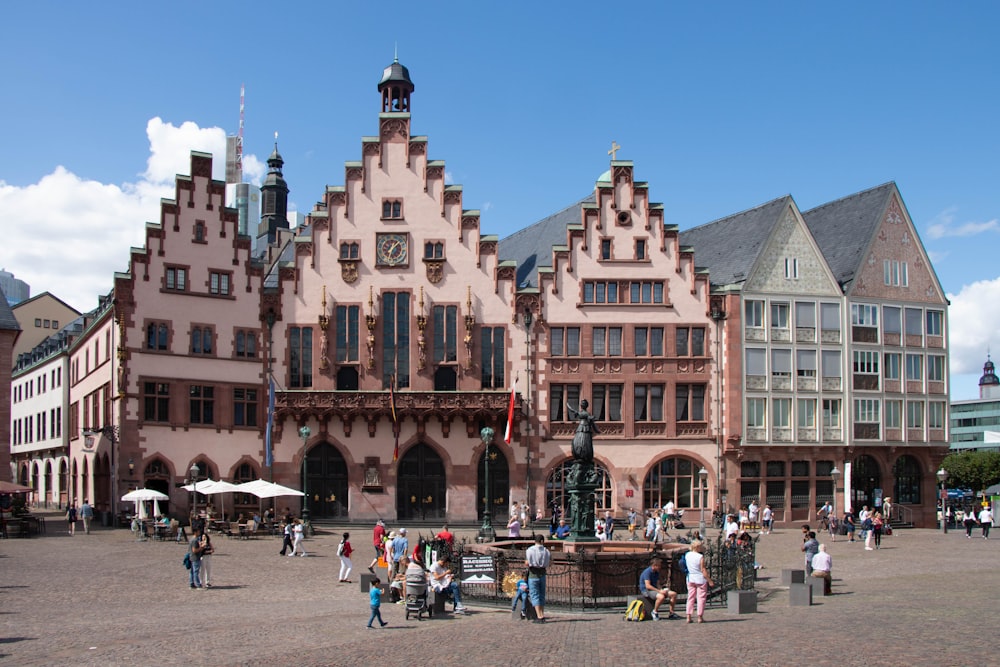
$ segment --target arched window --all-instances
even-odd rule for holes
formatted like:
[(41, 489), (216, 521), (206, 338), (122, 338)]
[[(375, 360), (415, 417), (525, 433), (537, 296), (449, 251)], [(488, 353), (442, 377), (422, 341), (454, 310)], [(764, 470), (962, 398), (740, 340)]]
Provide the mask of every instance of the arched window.
[(683, 457), (671, 457), (660, 460), (647, 474), (643, 486), (643, 497), (644, 507), (650, 509), (661, 508), (669, 501), (673, 501), (677, 508), (699, 508), (707, 504), (707, 476), (704, 488), (697, 472), (702, 468), (696, 461)]
[[(573, 459), (567, 459), (558, 467), (552, 470), (546, 482), (546, 513), (550, 514), (554, 506), (560, 508), (565, 518), (568, 502), (568, 494), (565, 488), (565, 483), (573, 464)], [(611, 478), (606, 468), (600, 463), (595, 460), (594, 465), (598, 480), (598, 486), (595, 492), (595, 508), (598, 513), (613, 508), (613, 492)]]
[(920, 491), (921, 476), (919, 463), (915, 458), (909, 455), (902, 455), (896, 461), (893, 468), (893, 474), (895, 478), (895, 484), (893, 496), (893, 500), (898, 503), (919, 504), (921, 496)]

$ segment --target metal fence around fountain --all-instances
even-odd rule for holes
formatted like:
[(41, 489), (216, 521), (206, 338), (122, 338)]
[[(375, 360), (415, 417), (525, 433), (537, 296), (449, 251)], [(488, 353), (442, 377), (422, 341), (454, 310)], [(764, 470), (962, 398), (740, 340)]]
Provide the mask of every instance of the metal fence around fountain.
[[(555, 554), (547, 571), (546, 582), (546, 606), (555, 606), (572, 610), (591, 610), (625, 608), (629, 597), (637, 595), (639, 576), (654, 557), (662, 558), (665, 572), (669, 572), (671, 587), (681, 596), (687, 596), (685, 578), (675, 565), (673, 554), (683, 555), (684, 551), (665, 551), (650, 545), (650, 550), (638, 552), (610, 552), (584, 551)], [(725, 606), (729, 590), (753, 590), (756, 583), (755, 553), (757, 544), (754, 538), (747, 547), (728, 548), (721, 539), (706, 541), (704, 554), (707, 568), (715, 585), (710, 592), (708, 600), (710, 606)], [(462, 584), (462, 598), (485, 603), (501, 604), (510, 603), (518, 580), (526, 577), (525, 564), (525, 548), (490, 549), (495, 569), (495, 581), (489, 584)], [(463, 554), (483, 554), (481, 545), (455, 544), (452, 562), (461, 563)], [(670, 543), (662, 547), (685, 546), (677, 543)]]

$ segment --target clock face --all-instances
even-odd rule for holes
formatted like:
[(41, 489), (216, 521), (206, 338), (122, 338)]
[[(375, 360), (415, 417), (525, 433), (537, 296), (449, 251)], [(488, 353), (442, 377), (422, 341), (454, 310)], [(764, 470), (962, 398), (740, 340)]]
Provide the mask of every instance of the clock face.
[(405, 234), (380, 234), (377, 238), (376, 247), (378, 264), (388, 266), (399, 266), (408, 264), (408, 236)]

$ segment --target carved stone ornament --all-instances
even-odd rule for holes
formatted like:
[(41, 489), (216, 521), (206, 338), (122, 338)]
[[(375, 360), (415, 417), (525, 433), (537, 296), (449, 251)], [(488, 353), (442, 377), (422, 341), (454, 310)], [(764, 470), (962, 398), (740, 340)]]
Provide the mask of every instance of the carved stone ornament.
[(426, 272), (428, 281), (435, 285), (441, 282), (443, 278), (443, 270), (444, 260), (430, 260), (426, 262)]
[(342, 276), (343, 281), (348, 284), (353, 284), (358, 280), (359, 275), (356, 261), (345, 261), (341, 262)]
[(405, 120), (396, 118), (397, 119), (386, 119), (382, 121), (380, 131), (380, 137), (384, 140), (390, 140), (397, 136), (406, 139), (408, 136), (408, 125)]

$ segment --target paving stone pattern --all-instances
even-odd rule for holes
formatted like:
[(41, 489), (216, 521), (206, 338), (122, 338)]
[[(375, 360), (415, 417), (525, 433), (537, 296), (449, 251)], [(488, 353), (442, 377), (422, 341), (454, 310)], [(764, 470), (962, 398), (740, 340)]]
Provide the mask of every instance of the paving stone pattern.
[[(801, 567), (801, 534), (797, 526), (762, 537), (758, 558), (764, 565), (757, 614), (733, 616), (718, 607), (708, 610), (704, 625), (672, 621), (625, 623), (621, 613), (570, 613), (551, 607), (546, 625), (513, 621), (507, 608), (472, 606), (469, 615), (405, 621), (403, 606), (383, 604), (386, 629), (366, 629), (369, 603), (356, 582), (372, 556), (370, 527), (351, 526), (355, 551), (353, 585), (337, 583), (339, 530), (305, 541), (308, 558), (280, 557), (278, 537), (244, 541), (215, 537), (213, 589), (191, 590), (181, 561), (186, 547), (172, 542), (138, 542), (125, 530), (99, 529), (89, 536), (58, 531), (65, 525), (52, 514), (47, 536), (0, 541), (0, 665), (251, 665), (423, 665), (551, 665), (580, 667), (637, 664), (689, 666), (695, 664), (846, 666), (857, 665), (1000, 665), (992, 639), (996, 623), (992, 616), (1000, 586), (997, 564), (1000, 541), (922, 530), (897, 531), (878, 551), (865, 551), (862, 543), (825, 540), (834, 559), (834, 596), (814, 598), (813, 607), (789, 607), (787, 588), (780, 585), (781, 568)], [(420, 529), (410, 529), (411, 544)]]

